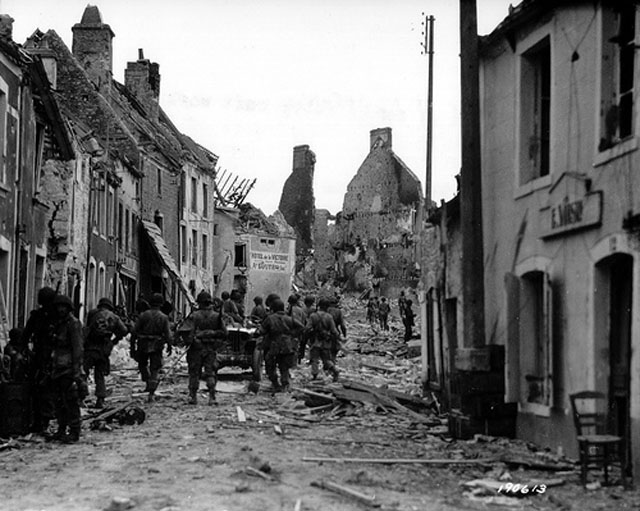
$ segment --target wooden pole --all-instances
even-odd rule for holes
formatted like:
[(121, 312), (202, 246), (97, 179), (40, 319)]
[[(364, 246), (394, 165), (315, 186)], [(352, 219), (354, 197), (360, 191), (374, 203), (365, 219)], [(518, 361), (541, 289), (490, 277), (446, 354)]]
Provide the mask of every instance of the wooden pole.
[(480, 137), (478, 45), (477, 26), (476, 0), (460, 0), (461, 93), (461, 134), (462, 158), (460, 197), (461, 211), (462, 255), (463, 327), (464, 336), (463, 343), (465, 347), (479, 348), (485, 345), (483, 240)]

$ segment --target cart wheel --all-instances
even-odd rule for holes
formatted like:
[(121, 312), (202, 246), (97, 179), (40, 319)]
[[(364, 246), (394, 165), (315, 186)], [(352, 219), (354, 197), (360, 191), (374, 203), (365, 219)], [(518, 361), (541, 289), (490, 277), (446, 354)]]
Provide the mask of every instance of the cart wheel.
[(263, 360), (263, 351), (260, 349), (255, 349), (253, 353), (252, 367), (253, 375), (253, 381), (260, 381), (261, 379)]

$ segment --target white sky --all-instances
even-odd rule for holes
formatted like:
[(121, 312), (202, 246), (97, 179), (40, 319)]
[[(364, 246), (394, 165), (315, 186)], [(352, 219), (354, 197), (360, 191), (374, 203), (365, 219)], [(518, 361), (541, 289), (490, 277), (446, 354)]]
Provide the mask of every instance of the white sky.
[[(393, 129), (393, 150), (425, 182), (427, 59), (421, 52), (423, 12), (435, 16), (433, 175), (433, 200), (448, 199), (455, 193), (454, 175), (459, 172), (460, 160), (458, 0), (181, 0), (92, 0), (114, 32), (114, 78), (123, 83), (126, 62), (137, 60), (138, 48), (144, 48), (145, 57), (160, 64), (161, 82), (160, 103), (179, 129), (220, 156), (219, 165), (240, 176), (259, 179), (248, 199), (269, 214), (277, 208), (283, 184), (291, 172), (293, 146), (307, 143), (316, 154), (315, 183), (316, 207), (329, 209), (333, 214), (340, 210), (346, 187), (369, 151), (369, 130), (387, 126)], [(80, 21), (87, 0), (0, 0), (0, 11), (14, 17), (14, 40), (21, 43), (36, 29), (54, 29), (71, 48), (71, 26)], [(510, 0), (477, 0), (479, 34), (489, 33), (506, 15)]]

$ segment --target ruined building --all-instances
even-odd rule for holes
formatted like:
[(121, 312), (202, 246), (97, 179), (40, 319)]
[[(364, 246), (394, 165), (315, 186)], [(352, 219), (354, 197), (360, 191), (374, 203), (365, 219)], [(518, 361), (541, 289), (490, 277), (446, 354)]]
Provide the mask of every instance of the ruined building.
[(309, 255), (313, 248), (313, 229), (315, 210), (315, 202), (313, 188), (314, 169), (316, 158), (314, 152), (310, 150), (308, 145), (294, 146), (292, 173), (285, 182), (278, 208), (286, 220), (295, 230), (297, 237), (297, 254), (302, 257)]
[(372, 288), (384, 295), (396, 295), (401, 289), (413, 288), (417, 285), (418, 269), (416, 247), (414, 240), (416, 221), (423, 199), (420, 181), (392, 150), (392, 134), (391, 127), (371, 130), (369, 153), (348, 186), (344, 199), (342, 212), (338, 215), (336, 230), (338, 254), (337, 261), (339, 276), (348, 289), (357, 290)]
[[(29, 54), (12, 39), (12, 17), (3, 14), (0, 18), (0, 145), (3, 149), (0, 160), (0, 320), (2, 324), (0, 335), (4, 336), (8, 326), (23, 326), (30, 310), (35, 305), (37, 289), (48, 282), (47, 256), (63, 240), (56, 239), (58, 215), (65, 206), (66, 197), (61, 193), (54, 197), (48, 194), (50, 187), (58, 191), (63, 187), (68, 194), (73, 175), (71, 161), (74, 154), (72, 142), (59, 109), (41, 56)], [(48, 175), (49, 162), (54, 160), (58, 163), (54, 175)], [(67, 252), (72, 250), (69, 242)]]
[(47, 70), (56, 76), (58, 86), (56, 96), (65, 119), (78, 139), (78, 147), (83, 150), (82, 162), (77, 163), (79, 176), (90, 183), (81, 199), (92, 205), (84, 220), (90, 231), (87, 241), (86, 267), (76, 299), (85, 309), (93, 307), (100, 296), (107, 296), (131, 311), (137, 295), (160, 292), (179, 309), (185, 309), (202, 289), (212, 291), (214, 286), (211, 257), (213, 252), (213, 192), (217, 156), (178, 131), (159, 104), (160, 76), (158, 64), (150, 62), (140, 49), (137, 61), (127, 63), (124, 85), (112, 78), (113, 30), (103, 21), (97, 6), (87, 6), (79, 23), (73, 26), (72, 52), (54, 31), (35, 32), (27, 45), (32, 54), (47, 52), (51, 56)]

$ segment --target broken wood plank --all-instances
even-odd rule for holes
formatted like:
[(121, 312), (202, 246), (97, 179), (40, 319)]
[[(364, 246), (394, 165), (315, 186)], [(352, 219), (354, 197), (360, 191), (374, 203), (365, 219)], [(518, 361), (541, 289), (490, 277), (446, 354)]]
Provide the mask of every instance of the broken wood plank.
[(300, 498), (296, 500), (294, 508), (294, 511), (301, 511), (302, 507), (302, 498), (301, 500)]
[(347, 487), (328, 481), (324, 481), (315, 481), (311, 482), (311, 486), (312, 486), (331, 491), (354, 499), (362, 503), (372, 507), (380, 507), (379, 503), (375, 501), (375, 495), (368, 495)]
[(378, 458), (341, 458), (303, 457), (301, 461), (310, 462), (316, 462), (320, 463), (327, 462), (350, 463), (394, 464), (407, 464), (440, 465), (442, 466), (455, 465), (488, 464), (493, 463), (497, 460), (493, 458), (463, 459), (414, 459), (392, 458), (388, 459)]
[(395, 368), (377, 365), (364, 362), (361, 362), (360, 366), (380, 371), (394, 373), (398, 371), (398, 368)]
[(239, 406), (236, 407), (238, 422), (244, 423), (245, 421), (246, 423), (246, 415), (242, 408)]
[(388, 389), (371, 386), (357, 381), (346, 381), (342, 383), (344, 387), (371, 393), (378, 395), (383, 395), (395, 400), (404, 405), (414, 406), (418, 408), (431, 408), (432, 403), (418, 397), (391, 389)]
[(518, 457), (506, 454), (500, 457), (499, 461), (501, 461), (510, 466), (522, 466), (534, 470), (557, 471), (573, 470), (575, 467), (571, 464), (559, 462), (546, 462), (542, 460), (531, 459), (531, 458)]
[(295, 387), (291, 390), (300, 392), (308, 396), (324, 401), (325, 404), (331, 404), (335, 402), (336, 398), (330, 395), (312, 391), (307, 389), (299, 388)]
[(273, 477), (253, 467), (249, 466), (248, 465), (245, 469), (245, 470), (248, 474), (256, 476), (266, 480), (272, 481), (276, 480)]
[(102, 412), (95, 416), (88, 416), (83, 419), (90, 419), (92, 423), (96, 422), (103, 421), (115, 415), (129, 406), (135, 403), (132, 399), (126, 403), (108, 411)]

